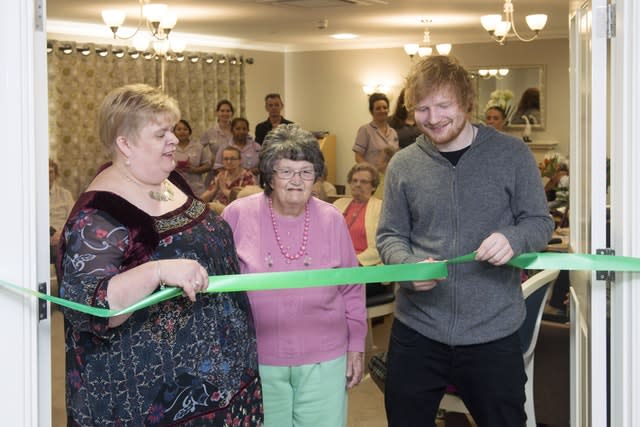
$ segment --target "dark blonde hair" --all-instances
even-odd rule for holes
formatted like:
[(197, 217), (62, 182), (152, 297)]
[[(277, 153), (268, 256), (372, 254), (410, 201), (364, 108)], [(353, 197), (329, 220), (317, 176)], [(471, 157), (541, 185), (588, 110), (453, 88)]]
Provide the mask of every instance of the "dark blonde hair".
[(408, 110), (413, 111), (417, 103), (425, 97), (445, 88), (451, 90), (455, 95), (458, 103), (464, 110), (468, 112), (472, 111), (475, 97), (474, 90), (469, 74), (465, 68), (460, 64), (458, 60), (451, 56), (436, 55), (427, 57), (423, 59), (414, 66), (407, 78), (405, 88), (405, 104)]
[(172, 123), (176, 122), (180, 116), (180, 111), (176, 100), (162, 92), (161, 90), (145, 84), (132, 84), (115, 89), (108, 93), (100, 106), (98, 116), (98, 129), (101, 142), (110, 153), (114, 151), (115, 143), (118, 136), (125, 136), (129, 137), (138, 136), (140, 130), (150, 121), (157, 121), (161, 115), (168, 117)]

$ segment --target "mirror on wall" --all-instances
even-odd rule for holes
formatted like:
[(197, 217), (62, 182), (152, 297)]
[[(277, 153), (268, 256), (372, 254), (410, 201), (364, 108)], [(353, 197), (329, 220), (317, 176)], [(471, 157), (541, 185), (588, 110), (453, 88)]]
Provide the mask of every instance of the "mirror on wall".
[(473, 117), (476, 121), (483, 122), (485, 110), (491, 105), (499, 105), (507, 114), (507, 128), (525, 127), (527, 120), (534, 129), (544, 129), (545, 124), (544, 65), (493, 65), (473, 67), (469, 68), (475, 88), (476, 100), (473, 113)]

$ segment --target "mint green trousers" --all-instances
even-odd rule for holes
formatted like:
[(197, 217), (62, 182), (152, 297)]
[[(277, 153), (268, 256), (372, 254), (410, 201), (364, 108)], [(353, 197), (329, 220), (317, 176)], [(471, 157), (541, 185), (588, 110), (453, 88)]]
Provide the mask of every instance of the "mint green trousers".
[(264, 414), (264, 427), (346, 427), (347, 418), (346, 355), (333, 360), (314, 364), (295, 366), (281, 366), (259, 365), (262, 386)]

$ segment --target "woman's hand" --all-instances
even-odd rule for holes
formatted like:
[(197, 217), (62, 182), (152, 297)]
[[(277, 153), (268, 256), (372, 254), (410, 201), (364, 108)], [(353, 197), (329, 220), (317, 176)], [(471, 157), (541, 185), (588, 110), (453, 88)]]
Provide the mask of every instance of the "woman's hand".
[[(192, 301), (196, 301), (196, 293), (205, 291), (208, 287), (208, 276), (206, 270), (196, 260), (182, 259), (169, 259), (165, 260), (150, 261), (112, 277), (107, 288), (107, 297), (110, 309), (120, 310), (128, 307), (151, 294), (162, 284), (182, 288), (185, 295)], [(120, 325), (130, 317), (131, 313), (109, 318), (109, 327), (116, 327)]]
[(158, 281), (169, 286), (182, 288), (184, 293), (190, 300), (195, 302), (197, 293), (206, 291), (208, 287), (208, 274), (204, 267), (195, 260), (182, 259), (157, 260)]
[(347, 368), (346, 372), (347, 386), (347, 390), (359, 384), (362, 379), (363, 375), (364, 359), (364, 353), (358, 352), (347, 352)]

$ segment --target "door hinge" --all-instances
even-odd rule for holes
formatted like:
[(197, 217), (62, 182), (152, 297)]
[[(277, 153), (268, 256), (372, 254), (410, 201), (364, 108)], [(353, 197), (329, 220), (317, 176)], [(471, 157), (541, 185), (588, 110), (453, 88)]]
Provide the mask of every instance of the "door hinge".
[(35, 30), (40, 32), (44, 31), (44, 0), (34, 0), (34, 6), (35, 6), (34, 10), (35, 14), (34, 19), (34, 24)]
[(615, 4), (607, 4), (607, 38), (610, 39), (616, 37), (616, 9)]
[[(615, 271), (601, 271), (597, 270), (596, 273), (596, 279), (599, 280), (609, 281), (611, 282), (615, 281)], [(615, 256), (615, 250), (608, 248), (603, 249), (596, 249), (596, 254), (600, 255), (604, 255)]]
[[(38, 317), (40, 321), (47, 319), (47, 301), (43, 299), (39, 298), (38, 298), (37, 302), (38, 306)], [(38, 284), (38, 290), (40, 293), (47, 294), (47, 286), (46, 282), (43, 282)]]

